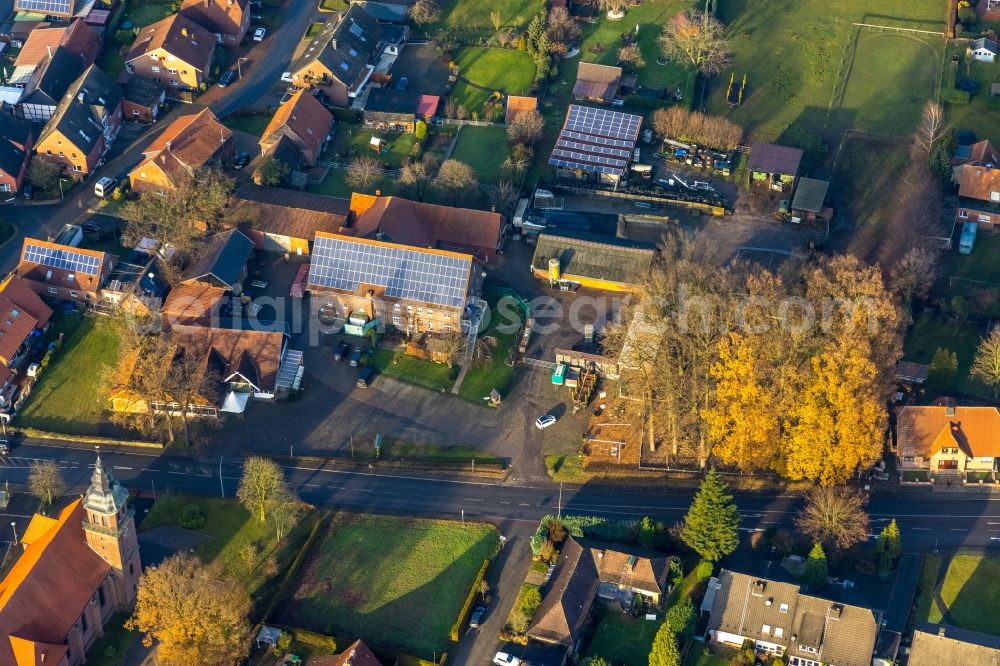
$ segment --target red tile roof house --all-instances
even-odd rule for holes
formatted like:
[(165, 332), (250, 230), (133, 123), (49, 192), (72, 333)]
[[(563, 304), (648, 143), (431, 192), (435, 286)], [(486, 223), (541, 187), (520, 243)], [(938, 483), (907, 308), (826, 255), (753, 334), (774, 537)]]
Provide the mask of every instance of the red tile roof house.
[(50, 516), (34, 515), (22, 537), (17, 560), (0, 583), (0, 664), (7, 666), (77, 666), (84, 663), (87, 649), (104, 633), (104, 626), (115, 614), (128, 609), (134, 601), (141, 568), (135, 525), (128, 493), (104, 466), (98, 456), (87, 492)]
[(278, 108), (259, 141), (263, 155), (273, 155), (285, 162), (291, 168), (296, 169), (315, 166), (328, 142), (334, 122), (333, 116), (315, 97), (304, 90), (300, 90), (294, 94), (282, 105)]
[(901, 471), (926, 471), (930, 476), (945, 475), (963, 476), (969, 473), (986, 473), (996, 480), (1000, 458), (1000, 411), (997, 407), (959, 406), (951, 398), (942, 398), (937, 405), (903, 407), (898, 410), (896, 422), (896, 441)]
[(243, 40), (250, 26), (251, 13), (249, 0), (184, 0), (180, 9), (180, 13), (216, 35), (217, 42), (227, 47), (235, 47)]
[(0, 115), (0, 192), (4, 196), (17, 194), (21, 189), (27, 169), (29, 165), (34, 144), (34, 138), (33, 124), (29, 121), (5, 115)]
[(137, 37), (126, 57), (125, 68), (131, 74), (139, 74), (157, 81), (161, 80), (178, 89), (197, 89), (210, 78), (216, 40), (214, 34), (180, 14), (174, 14), (143, 28)]
[(468, 253), (485, 263), (494, 262), (504, 239), (506, 225), (502, 215), (494, 212), (449, 207), (414, 201), (392, 196), (386, 197), (353, 193), (351, 199), (352, 222), (343, 233), (357, 237), (382, 240), (403, 245)]
[(182, 179), (192, 177), (198, 169), (217, 161), (226, 161), (233, 156), (235, 149), (232, 131), (220, 123), (210, 109), (206, 108), (197, 114), (179, 118), (169, 125), (165, 131), (144, 150), (144, 159), (128, 173), (132, 189), (138, 192), (164, 190), (175, 187)]
[(966, 164), (957, 168), (957, 178), (959, 185), (959, 198), (956, 208), (955, 219), (958, 224), (968, 221), (977, 222), (981, 228), (991, 231), (996, 230), (996, 226), (1000, 221), (1000, 169), (988, 165), (980, 166)]
[(33, 238), (25, 238), (23, 244), (20, 259), (15, 272), (33, 292), (47, 298), (96, 304), (100, 299), (100, 291), (117, 262), (117, 256), (103, 252), (61, 245)]
[(6, 387), (18, 369), (23, 365), (36, 333), (46, 330), (53, 311), (22, 279), (15, 275), (10, 275), (0, 286), (0, 390)]

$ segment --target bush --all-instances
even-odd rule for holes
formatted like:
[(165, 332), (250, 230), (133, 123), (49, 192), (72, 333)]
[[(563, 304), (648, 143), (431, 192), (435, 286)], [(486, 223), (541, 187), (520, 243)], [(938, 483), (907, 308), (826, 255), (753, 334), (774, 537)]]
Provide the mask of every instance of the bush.
[(109, 659), (116, 657), (118, 653), (118, 650), (116, 646), (110, 643), (104, 650), (104, 656)]
[(940, 97), (941, 101), (951, 104), (968, 104), (971, 99), (971, 95), (967, 92), (953, 88), (946, 88), (940, 91)]
[(337, 648), (336, 641), (332, 636), (316, 633), (301, 629), (292, 629), (293, 639), (298, 643), (313, 647), (318, 647), (333, 653)]
[(706, 580), (711, 578), (714, 568), (713, 564), (711, 562), (703, 560), (697, 566), (695, 570), (697, 579), (700, 580)]
[(203, 527), (206, 520), (199, 507), (193, 504), (187, 504), (181, 511), (178, 518), (178, 525), (187, 529), (197, 529)]
[(484, 580), (489, 564), (489, 560), (484, 560), (476, 578), (473, 583), (464, 605), (451, 629), (450, 636), (452, 641), (459, 641), (459, 633), (460, 629), (472, 607), (474, 601), (478, 593), (480, 583)]

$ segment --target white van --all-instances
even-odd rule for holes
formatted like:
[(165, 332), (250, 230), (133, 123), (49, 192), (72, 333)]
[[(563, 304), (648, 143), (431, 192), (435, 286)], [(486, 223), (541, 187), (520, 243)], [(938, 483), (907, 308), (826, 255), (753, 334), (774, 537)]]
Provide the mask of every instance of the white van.
[(105, 198), (114, 188), (118, 183), (117, 179), (105, 176), (99, 179), (99, 180), (94, 187), (94, 194), (100, 198)]

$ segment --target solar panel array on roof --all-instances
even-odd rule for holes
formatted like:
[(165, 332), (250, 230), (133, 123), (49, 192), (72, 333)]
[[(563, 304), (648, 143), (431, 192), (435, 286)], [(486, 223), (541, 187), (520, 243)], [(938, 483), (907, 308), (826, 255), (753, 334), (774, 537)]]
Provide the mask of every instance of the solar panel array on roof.
[(73, 0), (19, 0), (16, 4), (16, 10), (21, 11), (42, 13), (43, 14), (67, 14), (71, 13), (72, 9)]
[(625, 172), (637, 139), (642, 120), (641, 116), (603, 109), (571, 105), (561, 132), (549, 160), (550, 165), (622, 176)]
[(42, 265), (52, 268), (70, 270), (76, 273), (94, 276), (98, 274), (101, 262), (99, 257), (70, 250), (26, 243), (23, 257), (24, 261)]
[(472, 257), (451, 256), (391, 246), (357, 242), (347, 238), (331, 238), (317, 235), (313, 250), (308, 281), (309, 285), (354, 292), (364, 283), (385, 288), (385, 296), (458, 308), (464, 306), (471, 267)]

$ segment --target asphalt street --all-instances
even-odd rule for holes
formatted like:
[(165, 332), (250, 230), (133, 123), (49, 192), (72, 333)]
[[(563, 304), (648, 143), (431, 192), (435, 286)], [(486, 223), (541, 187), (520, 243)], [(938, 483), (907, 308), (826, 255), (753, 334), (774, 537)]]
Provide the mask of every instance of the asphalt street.
[[(302, 463), (284, 465), (288, 483), (307, 502), (330, 508), (482, 520), (498, 523), (536, 523), (541, 516), (559, 512), (625, 518), (648, 516), (671, 524), (687, 511), (693, 493), (690, 489), (632, 490), (585, 485), (561, 487), (543, 483), (525, 484), (373, 468), (361, 469)], [(873, 495), (868, 507), (874, 533), (893, 517), (898, 521), (908, 551), (924, 552), (939, 548), (1000, 548), (1000, 498), (985, 494), (905, 492)], [(125, 486), (146, 495), (171, 489), (183, 493), (233, 496), (240, 478), (242, 462), (225, 458), (196, 460), (163, 452), (115, 447), (101, 451), (107, 464)], [(0, 482), (26, 483), (31, 462), (39, 460), (57, 460), (71, 491), (82, 491), (87, 485), (94, 458), (93, 451), (52, 443), (26, 442), (15, 445), (11, 456), (0, 458)], [(742, 529), (747, 531), (790, 526), (802, 503), (799, 495), (736, 494)]]

